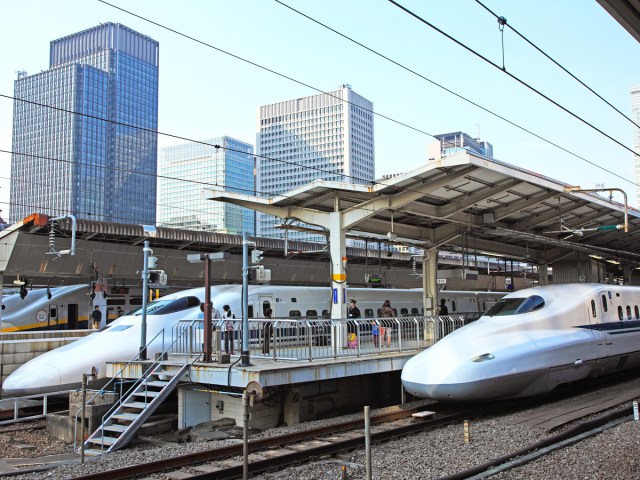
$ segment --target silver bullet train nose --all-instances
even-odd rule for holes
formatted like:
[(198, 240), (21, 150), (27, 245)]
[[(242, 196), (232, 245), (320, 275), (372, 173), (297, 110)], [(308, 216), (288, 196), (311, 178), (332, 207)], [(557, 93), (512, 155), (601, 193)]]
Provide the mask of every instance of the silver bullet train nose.
[(2, 387), (3, 392), (13, 396), (24, 396), (45, 391), (56, 391), (61, 390), (61, 373), (58, 368), (50, 364), (42, 362), (31, 362), (20, 367), (16, 370), (3, 382)]

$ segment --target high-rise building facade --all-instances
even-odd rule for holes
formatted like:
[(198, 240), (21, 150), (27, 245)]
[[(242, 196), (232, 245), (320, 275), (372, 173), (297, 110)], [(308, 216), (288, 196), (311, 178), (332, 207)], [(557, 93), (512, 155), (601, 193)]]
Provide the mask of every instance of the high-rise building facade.
[[(349, 85), (342, 85), (336, 91), (281, 102), (259, 107), (257, 117), (257, 195), (272, 197), (307, 184), (317, 179), (364, 184), (372, 182), (375, 176), (374, 129), (373, 103), (353, 91)], [(258, 235), (265, 237), (282, 237), (281, 233), (275, 227), (281, 220), (269, 215), (258, 213)], [(324, 237), (291, 231), (288, 238), (297, 240), (324, 241)]]
[(11, 217), (16, 221), (34, 212), (58, 216), (71, 214), (81, 218), (122, 223), (137, 223), (155, 226), (156, 205), (159, 45), (157, 41), (119, 24), (107, 23), (51, 42), (49, 69), (29, 77), (22, 71), (15, 82), (15, 97), (13, 117), (13, 152), (11, 166)]
[[(632, 87), (630, 90), (631, 104), (631, 118), (636, 124), (640, 125), (640, 85)], [(640, 185), (640, 128), (634, 127), (633, 130), (633, 150), (638, 154), (634, 156), (634, 166), (636, 183)], [(640, 189), (637, 189), (636, 196), (637, 205), (640, 205)]]
[(255, 235), (255, 211), (228, 203), (206, 200), (202, 195), (202, 189), (214, 186), (221, 187), (228, 191), (251, 195), (255, 195), (254, 156), (254, 146), (231, 137), (225, 136), (197, 142), (192, 142), (163, 148), (160, 155), (158, 189), (159, 193), (158, 210), (158, 225), (164, 227), (218, 232), (239, 235), (245, 232), (249, 235)]
[(454, 154), (460, 151), (466, 151), (484, 156), (488, 158), (493, 158), (493, 148), (490, 143), (479, 138), (474, 138), (463, 132), (454, 132), (445, 134), (435, 135), (437, 141), (427, 146), (428, 160), (437, 160)]

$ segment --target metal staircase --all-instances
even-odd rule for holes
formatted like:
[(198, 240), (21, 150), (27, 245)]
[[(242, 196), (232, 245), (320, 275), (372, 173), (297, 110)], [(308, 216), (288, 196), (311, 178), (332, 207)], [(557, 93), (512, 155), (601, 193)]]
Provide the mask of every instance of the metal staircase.
[(138, 430), (176, 387), (180, 380), (189, 370), (191, 364), (177, 365), (167, 365), (158, 360), (145, 373), (131, 389), (103, 418), (103, 424), (84, 442), (84, 451), (86, 455), (98, 456), (127, 445), (133, 438)]

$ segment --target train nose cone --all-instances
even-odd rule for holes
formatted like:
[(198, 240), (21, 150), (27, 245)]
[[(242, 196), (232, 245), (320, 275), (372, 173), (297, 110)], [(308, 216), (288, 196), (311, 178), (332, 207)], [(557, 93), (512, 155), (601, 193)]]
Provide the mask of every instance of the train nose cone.
[(451, 398), (451, 392), (447, 390), (447, 384), (453, 380), (450, 375), (445, 382), (443, 369), (439, 362), (429, 361), (433, 356), (425, 352), (409, 359), (403, 368), (401, 376), (402, 384), (406, 391), (412, 395), (421, 398), (428, 398), (444, 400)]
[(3, 383), (2, 390), (8, 394), (16, 396), (23, 396), (42, 391), (45, 389), (52, 391), (58, 390), (61, 384), (61, 373), (59, 369), (49, 364), (43, 363), (31, 363), (31, 364), (20, 367), (10, 375)]

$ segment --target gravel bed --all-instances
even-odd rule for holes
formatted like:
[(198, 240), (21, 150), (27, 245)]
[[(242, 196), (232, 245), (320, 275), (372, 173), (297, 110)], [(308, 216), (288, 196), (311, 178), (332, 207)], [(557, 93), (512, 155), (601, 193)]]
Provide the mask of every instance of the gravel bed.
[[(523, 426), (505, 424), (507, 418), (527, 415), (532, 409), (498, 418), (475, 420), (470, 423), (470, 443), (464, 444), (463, 424), (453, 425), (407, 438), (390, 441), (372, 446), (373, 479), (432, 479), (455, 473), (534, 443), (548, 435), (545, 431)], [(605, 479), (628, 480), (640, 478), (640, 422), (629, 421), (560, 451), (544, 456), (532, 463), (491, 477), (496, 480), (515, 479), (560, 479), (566, 480)], [(195, 442), (163, 447), (152, 447), (144, 444), (112, 453), (101, 459), (92, 459), (83, 465), (69, 464), (44, 472), (13, 477), (18, 480), (65, 479), (75, 476), (167, 458), (224, 445), (235, 444), (242, 440), (228, 440)], [(341, 478), (341, 468), (346, 465), (347, 478), (354, 480), (365, 479), (365, 455), (364, 449), (346, 453), (339, 458), (322, 459), (315, 462), (253, 477), (258, 480), (312, 480)], [(30, 432), (14, 432), (7, 435), (15, 440), (37, 446), (37, 455), (69, 452), (71, 448), (53, 439), (42, 429)], [(310, 422), (293, 427), (281, 427), (261, 433), (255, 437), (273, 436), (349, 418), (355, 418), (361, 415), (352, 415), (331, 420)], [(0, 446), (5, 457), (12, 457), (13, 447), (0, 430)], [(163, 475), (153, 475), (145, 478), (165, 479)], [(574, 402), (572, 398), (555, 403), (559, 406), (564, 402)]]

